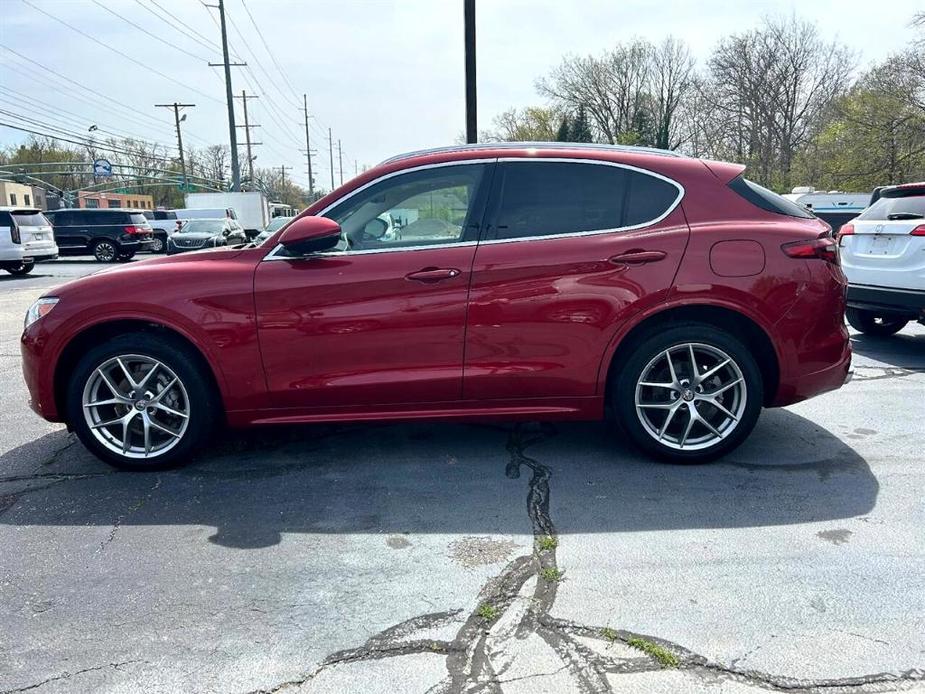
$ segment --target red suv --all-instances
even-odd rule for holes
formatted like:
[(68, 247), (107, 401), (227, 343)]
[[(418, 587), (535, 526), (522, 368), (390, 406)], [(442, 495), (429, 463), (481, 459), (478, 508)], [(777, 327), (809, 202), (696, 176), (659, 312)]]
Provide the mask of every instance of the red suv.
[(328, 195), (257, 246), (231, 247), (140, 262), (65, 284), (39, 299), (28, 313), (22, 340), (23, 367), (33, 409), (50, 421), (66, 422), (95, 454), (120, 468), (149, 469), (183, 462), (216, 425), (415, 419), (605, 419), (616, 420), (633, 443), (657, 456), (679, 461), (703, 461), (733, 450), (752, 430), (762, 406), (783, 406), (841, 386), (849, 373), (850, 351), (843, 319), (846, 285), (828, 227), (805, 210), (742, 178), (743, 167), (636, 147), (522, 144), (448, 147), (392, 158)]

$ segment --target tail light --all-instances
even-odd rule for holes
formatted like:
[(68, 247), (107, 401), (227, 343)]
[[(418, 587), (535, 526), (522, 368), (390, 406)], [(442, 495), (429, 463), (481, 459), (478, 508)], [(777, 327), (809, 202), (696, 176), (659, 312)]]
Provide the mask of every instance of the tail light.
[(126, 234), (133, 235), (143, 233), (144, 231), (143, 227), (138, 226), (134, 225), (126, 225), (123, 230)]
[(855, 226), (851, 223), (845, 223), (840, 229), (838, 233), (838, 237), (849, 235), (855, 235)]
[(11, 241), (16, 244), (20, 244), (21, 240), (20, 231), (17, 225), (15, 220), (11, 220), (11, 225), (10, 229), (11, 237)]
[(781, 247), (784, 253), (790, 257), (794, 258), (811, 259), (820, 259), (833, 264), (838, 264), (837, 243), (832, 238), (826, 237), (797, 241), (784, 244)]
[(923, 225), (919, 225), (910, 232), (910, 235), (915, 236), (925, 236), (925, 224), (921, 224)]

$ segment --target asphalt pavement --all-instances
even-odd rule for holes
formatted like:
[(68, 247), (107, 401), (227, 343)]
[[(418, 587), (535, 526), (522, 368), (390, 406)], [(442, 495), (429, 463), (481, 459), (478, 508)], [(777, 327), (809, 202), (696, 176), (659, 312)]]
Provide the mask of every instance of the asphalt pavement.
[(720, 462), (701, 466), (666, 465), (648, 461), (602, 423), (495, 425), (432, 423), (285, 427), (225, 433), (197, 460), (176, 472), (118, 473), (89, 455), (62, 427), (44, 422), (28, 409), (17, 343), (26, 307), (46, 288), (104, 266), (69, 260), (39, 266), (28, 278), (0, 279), (0, 692), (593, 692), (925, 691), (925, 407), (925, 327), (911, 326), (888, 340), (853, 335), (856, 378), (843, 389), (785, 409), (764, 411), (750, 440)]

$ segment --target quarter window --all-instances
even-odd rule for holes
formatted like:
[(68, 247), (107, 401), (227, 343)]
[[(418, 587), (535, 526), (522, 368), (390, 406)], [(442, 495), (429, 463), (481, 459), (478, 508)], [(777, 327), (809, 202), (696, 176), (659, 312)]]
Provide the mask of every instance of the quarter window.
[(466, 164), (414, 171), (389, 178), (375, 184), (351, 197), (325, 214), (342, 226), (342, 238), (337, 250), (380, 250), (452, 243), (464, 240), (469, 215), (486, 167), (482, 164)]
[(621, 167), (589, 163), (557, 162), (510, 162), (505, 163), (495, 227), (490, 233), (490, 238), (501, 239), (548, 236), (590, 231), (614, 230), (649, 223), (668, 212), (679, 196), (679, 188), (660, 178)]

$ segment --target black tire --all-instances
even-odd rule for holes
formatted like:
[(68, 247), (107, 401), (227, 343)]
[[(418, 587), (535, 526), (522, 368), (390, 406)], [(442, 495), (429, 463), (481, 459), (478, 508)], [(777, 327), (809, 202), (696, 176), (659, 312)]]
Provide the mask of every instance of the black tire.
[(33, 270), (35, 265), (34, 261), (25, 261), (16, 266), (9, 266), (5, 268), (9, 273), (15, 276), (24, 276), (28, 274)]
[[(135, 471), (160, 470), (186, 464), (199, 446), (208, 438), (217, 423), (220, 400), (211, 381), (203, 375), (208, 367), (203, 366), (201, 356), (185, 344), (169, 337), (146, 332), (139, 332), (117, 336), (89, 350), (76, 365), (68, 382), (65, 407), (68, 422), (84, 445), (98, 457), (116, 468)], [(173, 372), (180, 380), (187, 396), (188, 423), (179, 440), (168, 450), (149, 458), (129, 457), (109, 448), (101, 442), (91, 430), (85, 411), (83, 397), (86, 384), (100, 366), (119, 355), (136, 355), (156, 359)]]
[[(610, 386), (611, 409), (623, 430), (637, 447), (658, 459), (679, 463), (701, 463), (713, 460), (733, 450), (745, 440), (755, 425), (763, 404), (764, 386), (760, 370), (750, 350), (736, 337), (709, 324), (691, 322), (680, 324), (643, 336), (631, 346), (627, 356), (615, 365)], [(684, 450), (673, 446), (684, 441), (666, 442), (660, 441), (644, 425), (636, 407), (636, 390), (645, 368), (667, 349), (689, 343), (703, 345), (727, 355), (738, 369), (744, 382), (744, 403), (736, 421), (727, 423), (728, 427), (718, 424), (726, 436), (705, 448)], [(701, 405), (697, 412), (704, 414), (721, 415), (709, 405)], [(691, 418), (689, 407), (698, 408), (695, 402), (684, 408), (680, 417)], [(687, 366), (682, 363), (677, 368), (680, 378)], [(669, 390), (672, 398), (682, 397), (682, 393)], [(696, 430), (705, 433), (700, 424), (695, 424)]]
[(99, 239), (93, 243), (91, 250), (97, 262), (112, 262), (116, 260), (119, 254), (119, 249), (117, 244), (113, 241), (106, 239)]
[(903, 329), (908, 324), (908, 319), (879, 315), (870, 311), (848, 307), (846, 311), (846, 318), (851, 326), (862, 333), (874, 336), (891, 336)]
[(158, 254), (162, 254), (166, 252), (166, 236), (155, 234), (152, 240), (152, 242), (148, 249), (151, 253)]
[(135, 257), (135, 252), (134, 251), (130, 252), (120, 253), (117, 257), (118, 262), (126, 262), (130, 260)]

